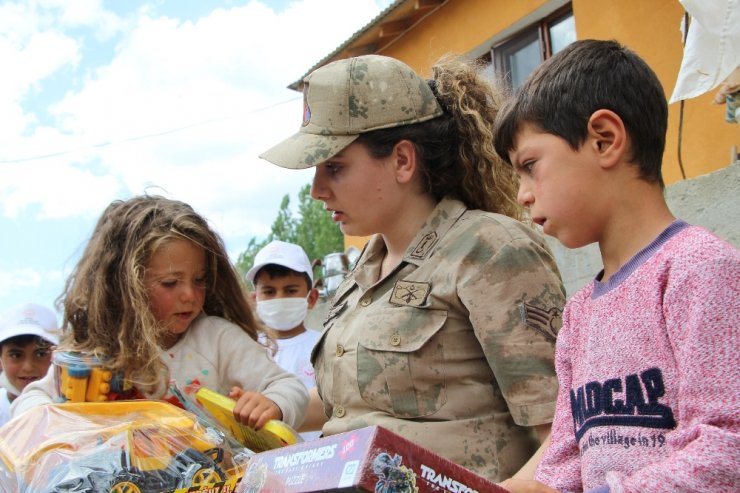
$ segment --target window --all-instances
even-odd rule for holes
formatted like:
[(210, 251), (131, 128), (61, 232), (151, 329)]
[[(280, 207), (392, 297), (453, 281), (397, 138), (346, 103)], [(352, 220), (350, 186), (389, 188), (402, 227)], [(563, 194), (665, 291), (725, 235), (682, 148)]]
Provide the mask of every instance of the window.
[(533, 70), (543, 61), (559, 51), (572, 42), (576, 40), (575, 23), (572, 12), (569, 7), (566, 11), (559, 11), (537, 23), (519, 32), (511, 38), (491, 49), (490, 58), (493, 62), (495, 72), (504, 76), (505, 80), (514, 88), (519, 87)]

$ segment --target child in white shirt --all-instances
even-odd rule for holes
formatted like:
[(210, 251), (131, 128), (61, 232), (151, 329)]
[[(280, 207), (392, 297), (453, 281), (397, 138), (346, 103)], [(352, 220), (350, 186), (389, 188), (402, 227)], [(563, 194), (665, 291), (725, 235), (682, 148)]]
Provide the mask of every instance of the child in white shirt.
[[(304, 322), (308, 310), (313, 308), (318, 298), (318, 291), (313, 288), (313, 276), (311, 264), (304, 250), (298, 245), (276, 240), (261, 249), (255, 257), (254, 266), (247, 272), (247, 279), (253, 283), (255, 289), (252, 295), (257, 307), (257, 314), (266, 325), (268, 335), (277, 343), (277, 350), (274, 356), (276, 363), (284, 369), (297, 375), (309, 390), (316, 386), (313, 366), (310, 361), (311, 351), (320, 336), (320, 332), (306, 329)], [(304, 441), (320, 437), (320, 432), (305, 432), (301, 434)]]
[(0, 426), (10, 420), (10, 405), (21, 393), (27, 385), (45, 376), (51, 364), (52, 347), (59, 343), (57, 318), (53, 311), (43, 306), (31, 303), (27, 303), (16, 307), (3, 314), (0, 324), (0, 379)]

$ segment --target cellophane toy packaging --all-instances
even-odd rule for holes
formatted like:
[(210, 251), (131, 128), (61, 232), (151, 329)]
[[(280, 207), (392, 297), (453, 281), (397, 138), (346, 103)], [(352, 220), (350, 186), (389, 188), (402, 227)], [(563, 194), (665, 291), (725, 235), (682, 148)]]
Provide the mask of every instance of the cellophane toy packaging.
[(106, 402), (81, 402), (44, 405), (30, 410), (10, 421), (0, 429), (0, 491), (23, 493), (97, 493), (101, 492), (152, 493), (196, 491), (203, 488), (212, 493), (232, 493), (241, 479), (252, 452), (245, 448), (232, 446), (235, 442), (226, 438), (222, 430), (212, 427), (204, 427), (193, 414), (166, 402), (145, 400)]
[(61, 402), (96, 402), (137, 399), (141, 399), (145, 396), (127, 379), (123, 372), (110, 370), (105, 364), (105, 357), (73, 351), (61, 351), (57, 350), (52, 353), (52, 361), (54, 368), (54, 378), (56, 389)]

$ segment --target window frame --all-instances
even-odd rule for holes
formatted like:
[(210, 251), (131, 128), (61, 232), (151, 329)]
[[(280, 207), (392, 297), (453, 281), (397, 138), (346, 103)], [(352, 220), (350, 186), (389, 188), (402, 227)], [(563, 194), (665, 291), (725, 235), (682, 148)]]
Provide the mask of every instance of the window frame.
[(483, 58), (493, 66), (494, 75), (504, 81), (511, 89), (511, 80), (508, 61), (508, 57), (522, 47), (531, 42), (532, 33), (536, 32), (539, 45), (539, 64), (553, 55), (550, 28), (569, 17), (574, 17), (572, 4), (567, 4), (539, 20), (519, 30), (504, 40), (493, 45)]

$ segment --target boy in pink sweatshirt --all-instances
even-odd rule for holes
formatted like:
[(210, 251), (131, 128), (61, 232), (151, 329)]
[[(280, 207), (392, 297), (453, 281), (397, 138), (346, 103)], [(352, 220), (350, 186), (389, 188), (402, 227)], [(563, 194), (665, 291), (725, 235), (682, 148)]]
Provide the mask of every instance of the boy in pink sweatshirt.
[(598, 241), (605, 270), (568, 301), (555, 348), (559, 390), (550, 443), (531, 481), (510, 479), (502, 484), (514, 492), (685, 492), (735, 492), (740, 485), (740, 372), (738, 362), (740, 315), (740, 251), (706, 230), (675, 218), (664, 201), (661, 167), (667, 124), (667, 101), (657, 76), (638, 55), (614, 41), (579, 40), (541, 65), (497, 116), (496, 150), (515, 167), (520, 177), (519, 201), (529, 209), (532, 220), (566, 246), (574, 249)]

